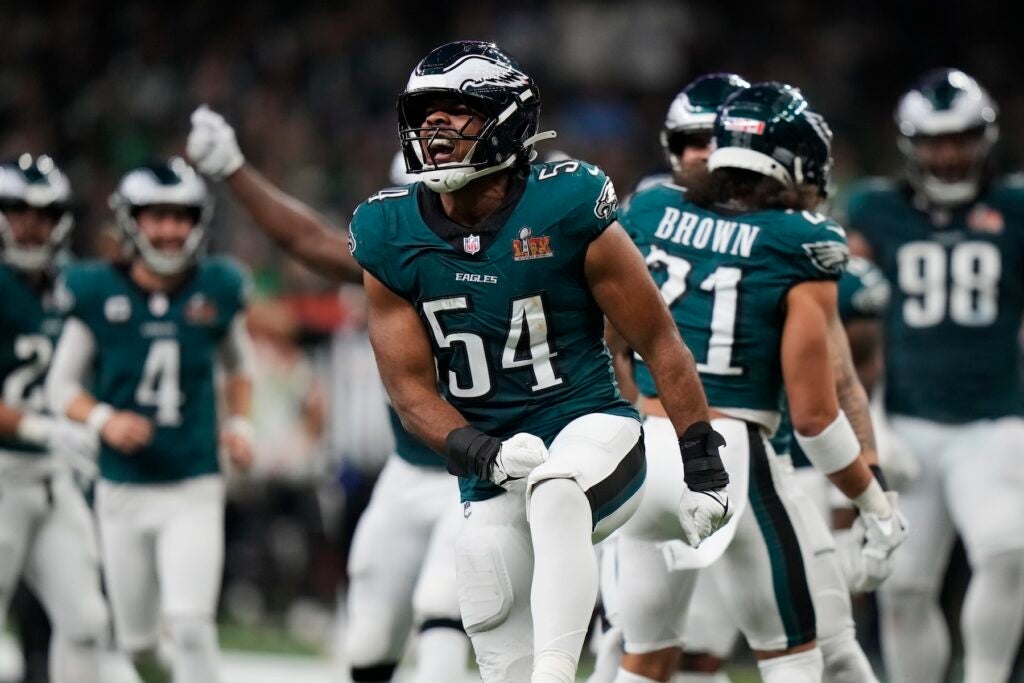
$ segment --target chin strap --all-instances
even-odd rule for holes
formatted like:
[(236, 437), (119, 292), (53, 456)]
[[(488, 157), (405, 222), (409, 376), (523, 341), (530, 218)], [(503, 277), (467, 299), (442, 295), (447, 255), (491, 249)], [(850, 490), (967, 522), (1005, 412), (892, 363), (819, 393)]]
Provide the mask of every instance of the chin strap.
[[(471, 181), (511, 167), (516, 161), (519, 155), (513, 154), (502, 163), (472, 172), (468, 172), (461, 168), (423, 172), (423, 181), (433, 192), (444, 193), (456, 191), (464, 187)], [(546, 131), (534, 135), (524, 141), (523, 147), (528, 148), (537, 142), (557, 137), (557, 133), (553, 131)], [(536, 153), (531, 151), (530, 159), (535, 158)]]

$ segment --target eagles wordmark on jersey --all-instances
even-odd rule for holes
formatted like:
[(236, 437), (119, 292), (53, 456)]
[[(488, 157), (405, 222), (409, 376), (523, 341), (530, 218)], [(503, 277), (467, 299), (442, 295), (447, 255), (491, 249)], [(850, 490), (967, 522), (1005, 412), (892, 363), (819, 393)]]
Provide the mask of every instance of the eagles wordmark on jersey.
[[(476, 428), (503, 439), (525, 430), (549, 442), (571, 419), (590, 413), (637, 414), (619, 395), (603, 340), (603, 316), (588, 288), (583, 269), (587, 245), (616, 219), (616, 200), (612, 184), (601, 170), (577, 160), (534, 165), (513, 177), (508, 198), (487, 223), (469, 233), (443, 215), (437, 195), (420, 184), (382, 191), (359, 207), (352, 221), (350, 245), (357, 260), (375, 277), (414, 306), (420, 314), (434, 349), (443, 395)], [(469, 478), (460, 480), (464, 500), (484, 500), (504, 491), (491, 483)]]
[(153, 441), (130, 457), (103, 443), (99, 459), (102, 477), (111, 481), (137, 483), (169, 482), (217, 472), (217, 412), (214, 372), (218, 346), (245, 300), (244, 275), (234, 262), (220, 257), (202, 260), (172, 293), (149, 293), (136, 286), (126, 271), (110, 264), (90, 263), (69, 267), (65, 280), (70, 315), (82, 321), (95, 337), (97, 349), (92, 392), (96, 399), (120, 410), (128, 410), (152, 419), (155, 427)]

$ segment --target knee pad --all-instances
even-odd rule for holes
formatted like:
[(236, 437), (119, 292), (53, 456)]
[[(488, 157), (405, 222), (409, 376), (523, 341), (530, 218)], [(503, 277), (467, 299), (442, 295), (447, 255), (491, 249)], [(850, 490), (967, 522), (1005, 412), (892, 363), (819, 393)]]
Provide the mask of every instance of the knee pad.
[(496, 526), (490, 526), (475, 532), (467, 533), (458, 539), (455, 545), (459, 603), (464, 628), (469, 635), (491, 630), (504, 622), (510, 613), (513, 603), (513, 585), (503, 548), (506, 544), (518, 542), (514, 530)]

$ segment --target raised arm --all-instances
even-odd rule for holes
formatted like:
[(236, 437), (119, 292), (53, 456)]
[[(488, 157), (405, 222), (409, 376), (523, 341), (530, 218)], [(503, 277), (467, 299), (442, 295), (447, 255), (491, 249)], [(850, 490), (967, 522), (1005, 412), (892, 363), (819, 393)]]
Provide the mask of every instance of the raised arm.
[(192, 126), (187, 145), (187, 154), (202, 173), (216, 180), (224, 180), (236, 198), (245, 208), (256, 224), (281, 247), (312, 270), (332, 280), (358, 283), (362, 281), (361, 268), (349, 253), (346, 234), (313, 209), (276, 187), (245, 161), (237, 142), (234, 130), (220, 115), (203, 106), (192, 113)]
[(592, 293), (611, 324), (620, 334), (627, 348), (635, 349), (648, 365), (655, 380), (661, 400), (678, 434), (682, 435), (691, 424), (709, 420), (708, 407), (693, 357), (683, 340), (639, 252), (622, 227), (615, 222), (592, 242), (587, 253), (585, 271)]

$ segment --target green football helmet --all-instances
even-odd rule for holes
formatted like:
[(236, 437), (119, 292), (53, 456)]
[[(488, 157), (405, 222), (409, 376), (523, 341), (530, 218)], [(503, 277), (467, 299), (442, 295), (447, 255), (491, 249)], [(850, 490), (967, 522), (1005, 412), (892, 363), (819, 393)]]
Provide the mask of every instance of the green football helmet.
[[(531, 160), (535, 141), (556, 137), (553, 131), (538, 133), (540, 109), (540, 93), (534, 81), (515, 60), (492, 43), (473, 41), (458, 41), (435, 48), (417, 65), (410, 77), (405, 90), (398, 98), (399, 137), (408, 173), (418, 174), (426, 185), (435, 192), (449, 192), (459, 190), (472, 180)], [(423, 125), (427, 108), (435, 99), (447, 97), (458, 100), (485, 119), (482, 129), (475, 135)], [(428, 163), (422, 148), (446, 140), (471, 140), (474, 144), (464, 159), (438, 164)]]
[(749, 83), (738, 75), (729, 73), (713, 73), (698, 77), (683, 88), (676, 96), (669, 107), (664, 125), (660, 134), (660, 141), (667, 160), (674, 172), (679, 172), (679, 158), (687, 143), (687, 137), (697, 134), (711, 134), (718, 109), (730, 95), (738, 90), (750, 87)]
[[(130, 249), (139, 255), (152, 272), (162, 275), (173, 275), (182, 272), (193, 265), (205, 248), (207, 229), (213, 214), (213, 199), (200, 175), (181, 158), (176, 157), (167, 161), (137, 168), (127, 173), (120, 182), (118, 188), (110, 197), (110, 206), (114, 211), (119, 226)], [(136, 220), (139, 210), (151, 206), (174, 206), (188, 208), (193, 218), (193, 226), (185, 243), (179, 251), (172, 253), (155, 248), (140, 228)]]
[[(929, 201), (939, 205), (954, 205), (970, 201), (977, 195), (985, 174), (990, 151), (999, 137), (998, 108), (985, 90), (975, 79), (957, 69), (938, 69), (927, 73), (901, 97), (895, 115), (899, 131), (898, 146), (906, 158), (909, 182)], [(960, 178), (942, 178), (922, 162), (918, 143), (924, 139), (965, 133), (969, 138), (975, 138), (974, 159)]]
[[(0, 244), (3, 248), (2, 259), (9, 265), (24, 272), (38, 272), (49, 268), (60, 253), (66, 249), (74, 223), (70, 205), (71, 190), (69, 181), (56, 165), (51, 158), (45, 155), (34, 157), (24, 153), (15, 161), (0, 165)], [(28, 208), (44, 211), (52, 215), (53, 227), (46, 243), (38, 246), (29, 246), (18, 242), (6, 215), (6, 212)]]
[(735, 92), (723, 104), (715, 120), (713, 133), (716, 147), (707, 161), (710, 172), (720, 168), (733, 168), (749, 170), (774, 178), (786, 186), (808, 184), (817, 188), (823, 199), (826, 195), (832, 164), (831, 150), (832, 132), (823, 117), (811, 109), (810, 105), (797, 88), (778, 82), (763, 82)]

